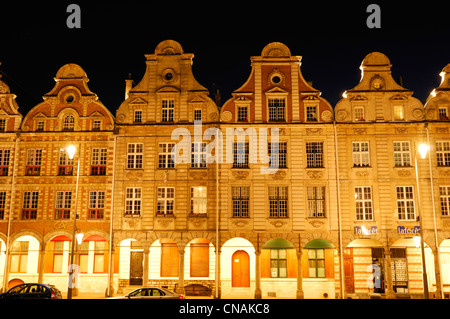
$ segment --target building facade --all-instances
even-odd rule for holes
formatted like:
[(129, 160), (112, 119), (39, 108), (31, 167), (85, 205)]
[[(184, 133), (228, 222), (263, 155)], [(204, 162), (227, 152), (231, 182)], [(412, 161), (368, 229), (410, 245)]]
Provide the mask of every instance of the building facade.
[[(117, 110), (115, 118), (88, 88), (86, 74), (77, 64), (64, 65), (56, 74), (56, 85), (43, 101), (22, 118), (14, 96), (4, 82), (0, 82), (0, 245), (0, 274), (4, 289), (24, 281), (52, 282), (64, 292), (68, 286), (68, 267), (72, 257), (71, 247), (75, 232), (83, 235), (82, 241), (74, 245), (74, 262), (77, 266), (76, 286), (80, 292), (124, 293), (138, 286), (155, 285), (197, 296), (256, 298), (365, 298), (378, 294), (385, 298), (422, 297), (427, 285), (430, 297), (439, 298), (450, 292), (450, 186), (448, 182), (450, 159), (449, 110), (450, 69), (447, 65), (441, 73), (442, 81), (423, 105), (408, 89), (392, 80), (390, 60), (378, 51), (367, 55), (361, 64), (362, 80), (333, 107), (301, 74), (301, 56), (293, 56), (286, 45), (276, 42), (264, 46), (260, 56), (251, 57), (251, 74), (220, 109), (208, 95), (208, 90), (197, 82), (192, 71), (193, 54), (185, 53), (177, 41), (167, 40), (157, 45), (154, 54), (146, 55), (146, 72), (138, 84), (126, 79), (125, 99)], [(423, 160), (416, 151), (422, 142), (430, 147)], [(66, 150), (69, 145), (75, 145), (76, 154), (71, 160)], [(424, 259), (420, 247), (421, 238), (424, 243)]]

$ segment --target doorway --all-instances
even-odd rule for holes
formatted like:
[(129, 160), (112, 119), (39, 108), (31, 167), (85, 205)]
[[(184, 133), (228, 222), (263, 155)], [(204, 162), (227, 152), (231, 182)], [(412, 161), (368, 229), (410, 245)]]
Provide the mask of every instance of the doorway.
[(232, 287), (250, 287), (250, 260), (249, 256), (247, 252), (243, 250), (237, 250), (232, 256)]
[(141, 251), (131, 251), (130, 260), (130, 285), (142, 285), (143, 281), (143, 252)]

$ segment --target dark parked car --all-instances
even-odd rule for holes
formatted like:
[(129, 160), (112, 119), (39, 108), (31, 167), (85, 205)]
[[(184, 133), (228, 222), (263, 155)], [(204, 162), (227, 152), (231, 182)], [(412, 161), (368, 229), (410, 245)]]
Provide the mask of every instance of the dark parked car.
[(5, 293), (0, 294), (0, 299), (62, 299), (62, 294), (55, 286), (47, 284), (31, 283), (24, 283), (26, 284), (21, 284), (14, 287), (10, 289)]
[(108, 299), (183, 299), (184, 297), (183, 295), (175, 293), (163, 288), (151, 287), (145, 288), (139, 288), (123, 296), (115, 297)]

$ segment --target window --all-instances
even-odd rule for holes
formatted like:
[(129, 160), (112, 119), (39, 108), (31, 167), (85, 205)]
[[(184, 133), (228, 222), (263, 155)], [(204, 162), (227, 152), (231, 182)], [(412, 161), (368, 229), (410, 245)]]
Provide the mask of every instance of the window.
[(61, 273), (63, 270), (63, 263), (64, 245), (64, 241), (52, 241), (53, 245), (54, 245), (53, 252), (53, 270), (52, 268), (53, 273)]
[(6, 130), (6, 119), (0, 119), (0, 132), (5, 132)]
[(171, 187), (158, 187), (157, 210), (157, 215), (166, 215), (173, 216), (174, 214), (174, 206), (175, 198), (174, 196), (175, 188)]
[(92, 126), (92, 130), (95, 131), (100, 131), (101, 129), (101, 120), (93, 120)]
[(91, 175), (106, 175), (107, 152), (107, 148), (93, 148), (92, 151), (91, 171)]
[(83, 241), (80, 248), (79, 255), (79, 264), (80, 268), (79, 268), (81, 273), (86, 273), (88, 272), (89, 252), (89, 241)]
[(355, 120), (358, 121), (363, 121), (365, 120), (364, 113), (364, 107), (355, 107), (354, 110)]
[(269, 202), (270, 218), (288, 218), (288, 187), (269, 187)]
[(319, 168), (323, 167), (323, 142), (307, 142), (306, 145), (307, 164), (307, 168)]
[(29, 176), (39, 176), (41, 167), (42, 151), (41, 149), (29, 149), (27, 152), (27, 156), (26, 175)]
[(317, 122), (318, 120), (317, 110), (317, 106), (308, 105), (307, 107), (306, 105), (306, 121), (313, 122)]
[(173, 122), (174, 120), (174, 100), (172, 99), (165, 99), (163, 100), (162, 101), (162, 122)]
[(143, 167), (143, 144), (141, 143), (131, 143), (129, 144), (128, 145), (127, 164), (127, 168), (130, 169), (142, 169)]
[(355, 187), (355, 198), (356, 216), (356, 220), (373, 220), (373, 211), (372, 200), (371, 187), (369, 186), (367, 187)]
[(238, 113), (237, 120), (239, 122), (247, 122), (248, 120), (248, 110), (247, 106), (238, 106), (237, 111), (238, 109)]
[(137, 110), (135, 111), (134, 112), (134, 123), (142, 123), (142, 110)]
[(209, 266), (210, 262), (209, 257), (209, 242), (206, 240), (198, 239), (191, 242), (190, 247), (190, 277), (209, 277)]
[(61, 149), (59, 154), (58, 171), (58, 175), (73, 175), (73, 173), (74, 159), (70, 159), (65, 149)]
[(201, 121), (202, 119), (202, 110), (198, 109), (195, 109), (194, 112), (194, 121)]
[(55, 220), (67, 219), (71, 219), (70, 218), (71, 200), (72, 192), (68, 191), (58, 191), (56, 194), (55, 216)]
[(45, 127), (44, 125), (44, 121), (38, 121), (36, 129), (38, 131), (44, 131)]
[(249, 217), (249, 198), (250, 188), (248, 187), (232, 187), (232, 193), (233, 217), (238, 217), (240, 218), (245, 217), (243, 218)]
[(203, 186), (197, 186), (195, 187), (191, 187), (191, 214), (194, 215), (199, 215), (206, 216), (207, 210), (207, 188)]
[(103, 273), (105, 268), (105, 259), (104, 255), (106, 250), (106, 241), (92, 241), (94, 244), (94, 259), (93, 272), (96, 273)]
[(270, 268), (271, 278), (286, 278), (287, 276), (287, 250), (285, 249), (270, 249)]
[(410, 144), (410, 142), (408, 141), (395, 141), (397, 142), (393, 142), (394, 150), (394, 165), (397, 167), (407, 166), (411, 166)]
[(138, 188), (126, 188), (126, 192), (125, 211), (125, 215), (132, 216), (140, 216), (141, 212), (141, 189), (140, 187)]
[(16, 241), (12, 244), (11, 253), (11, 265), (10, 272), (13, 273), (27, 273), (28, 256), (29, 242), (27, 241)]
[(194, 142), (193, 144), (192, 142), (191, 161), (191, 168), (202, 168), (206, 167), (206, 143), (200, 142)]
[(450, 166), (450, 142), (448, 141), (443, 141), (439, 142), (436, 142), (436, 147), (437, 165), (440, 166)]
[(248, 168), (249, 166), (249, 143), (243, 143), (239, 142), (241, 143), (234, 143), (233, 156), (233, 168)]
[(324, 249), (308, 249), (308, 262), (309, 274), (309, 278), (325, 278), (325, 253)]
[(71, 115), (69, 115), (64, 118), (63, 127), (63, 131), (72, 131), (74, 130), (75, 118)]
[(404, 107), (401, 105), (395, 105), (394, 108), (394, 120), (404, 120)]
[(105, 196), (105, 191), (91, 191), (89, 194), (89, 202), (88, 219), (95, 220), (99, 220), (104, 218)]
[(275, 143), (273, 153), (272, 152), (272, 143), (268, 143), (268, 150), (270, 161), (270, 167), (283, 168), (287, 168), (287, 143), (285, 142), (281, 142), (279, 143)]
[(352, 144), (353, 158), (353, 166), (356, 167), (365, 167), (370, 166), (370, 165), (369, 142), (353, 142)]
[(391, 270), (392, 274), (393, 290), (398, 293), (408, 293), (408, 268), (406, 254), (406, 248), (391, 248)]
[(36, 191), (27, 191), (25, 192), (24, 193), (23, 199), (22, 214), (21, 219), (24, 220), (35, 219), (37, 218), (38, 196), (38, 192)]
[(159, 168), (174, 168), (174, 163), (172, 158), (174, 143), (160, 143), (159, 146)]
[(415, 220), (414, 197), (413, 190), (413, 186), (396, 186), (397, 199), (397, 203), (398, 219), (401, 220)]
[(3, 220), (5, 216), (4, 217), (4, 212), (6, 204), (6, 191), (1, 191), (0, 194), (0, 220)]
[(325, 217), (325, 187), (309, 187), (307, 188), (308, 198), (308, 217), (315, 218), (321, 218)]
[(270, 98), (268, 99), (269, 113), (269, 121), (284, 121), (285, 119), (285, 99), (283, 98)]
[(174, 242), (170, 242), (170, 240), (160, 239), (161, 245), (161, 258), (160, 277), (178, 277), (179, 271), (179, 252), (177, 244)]
[[(441, 208), (441, 212), (443, 216), (449, 216), (450, 214), (450, 186), (440, 186), (440, 198)], [(1, 207), (0, 209), (1, 211)]]
[(0, 149), (0, 176), (8, 176), (9, 165), (10, 155), (10, 150), (2, 149)]
[(442, 120), (448, 120), (448, 114), (447, 107), (439, 107), (439, 119)]

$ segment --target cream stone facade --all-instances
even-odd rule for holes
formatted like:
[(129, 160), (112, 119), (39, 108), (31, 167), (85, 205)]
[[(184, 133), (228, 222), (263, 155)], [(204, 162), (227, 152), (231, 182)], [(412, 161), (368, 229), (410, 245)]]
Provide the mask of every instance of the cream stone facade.
[[(423, 272), (425, 268), (430, 298), (440, 298), (450, 293), (450, 203), (449, 66), (441, 71), (442, 82), (430, 95), (424, 105), (391, 76), (391, 61), (383, 53), (371, 52), (362, 61), (360, 83), (348, 90), (334, 107), (301, 74), (302, 57), (293, 55), (285, 44), (274, 42), (266, 45), (259, 56), (251, 56), (251, 72), (245, 84), (237, 83), (230, 99), (218, 107), (192, 73), (193, 54), (184, 52), (179, 42), (167, 40), (158, 44), (153, 54), (147, 54), (145, 74), (138, 84), (126, 79), (125, 97), (114, 118), (87, 87), (87, 76), (80, 66), (68, 63), (57, 72), (55, 89), (44, 96), (44, 101), (22, 117), (7, 84), (0, 82), (0, 152), (0, 275), (4, 289), (20, 281), (52, 282), (62, 290), (67, 289), (67, 273), (65, 266), (69, 264), (74, 211), (78, 212), (77, 229), (84, 234), (82, 244), (76, 246), (76, 262), (80, 269), (78, 292), (104, 292), (108, 295), (125, 293), (139, 286), (154, 285), (164, 287), (192, 296), (211, 296), (219, 298), (422, 298), (424, 293)], [(74, 144), (81, 159), (80, 174), (76, 173), (78, 154), (71, 163), (63, 154), (68, 144)], [(430, 147), (423, 160), (416, 149), (423, 143)], [(425, 247), (424, 266), (419, 242), (422, 234)]]

